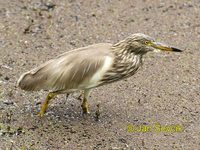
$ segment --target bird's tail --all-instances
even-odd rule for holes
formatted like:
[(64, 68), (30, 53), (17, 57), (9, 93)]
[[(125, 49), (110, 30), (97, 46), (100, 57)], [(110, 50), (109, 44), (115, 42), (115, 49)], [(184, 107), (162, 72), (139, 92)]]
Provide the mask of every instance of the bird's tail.
[(30, 73), (32, 72), (26, 72), (28, 73), (24, 73), (23, 76), (22, 74), (17, 83), (18, 87), (19, 87), (24, 90), (29, 91), (36, 91), (44, 88), (45, 86), (45, 77), (43, 76), (35, 76), (37, 75)]
[(24, 90), (29, 91), (35, 91), (40, 90), (42, 89), (47, 90), (51, 87), (50, 86), (47, 81), (48, 81), (49, 75), (47, 70), (49, 69), (48, 65), (50, 64), (50, 61), (40, 66), (39, 67), (32, 70), (21, 75), (17, 83), (17, 86)]

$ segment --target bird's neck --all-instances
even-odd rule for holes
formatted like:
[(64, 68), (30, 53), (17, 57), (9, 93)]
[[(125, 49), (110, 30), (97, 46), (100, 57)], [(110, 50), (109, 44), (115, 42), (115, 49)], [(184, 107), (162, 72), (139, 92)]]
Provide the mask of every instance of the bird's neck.
[(144, 54), (142, 53), (136, 53), (131, 51), (130, 49), (131, 47), (126, 44), (122, 42), (116, 44), (111, 48), (113, 49), (111, 49), (113, 53), (115, 56), (116, 61), (119, 61), (123, 63), (131, 63), (135, 61), (135, 60), (142, 61), (142, 58)]
[(135, 69), (140, 67), (142, 63), (142, 59), (143, 55), (141, 54), (137, 54), (137, 55), (133, 53), (123, 51), (125, 52), (121, 53), (116, 52), (115, 55), (115, 61), (116, 65), (122, 65), (127, 67), (128, 70), (129, 68), (130, 67)]

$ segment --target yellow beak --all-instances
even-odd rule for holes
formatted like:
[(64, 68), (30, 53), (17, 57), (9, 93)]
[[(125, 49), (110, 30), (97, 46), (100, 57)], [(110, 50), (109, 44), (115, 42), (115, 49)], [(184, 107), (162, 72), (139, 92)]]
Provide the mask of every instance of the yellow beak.
[(171, 47), (161, 43), (157, 42), (154, 42), (150, 45), (153, 47), (160, 50), (165, 51), (170, 51), (177, 52), (181, 52), (183, 51), (174, 47)]

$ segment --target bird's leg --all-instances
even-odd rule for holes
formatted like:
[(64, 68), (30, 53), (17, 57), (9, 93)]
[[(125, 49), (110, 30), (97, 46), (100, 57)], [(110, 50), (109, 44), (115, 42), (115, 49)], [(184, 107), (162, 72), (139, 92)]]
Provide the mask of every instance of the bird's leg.
[(39, 117), (43, 117), (45, 113), (48, 106), (49, 101), (56, 96), (56, 93), (52, 92), (50, 92), (47, 96), (44, 102), (42, 103), (40, 111), (38, 115)]
[(90, 89), (86, 89), (88, 90), (84, 90), (84, 96), (83, 101), (81, 106), (82, 108), (83, 114), (89, 114), (88, 106), (88, 102), (87, 101), (90, 93)]
[(84, 98), (81, 106), (82, 108), (83, 114), (88, 114), (89, 113), (87, 100), (84, 96)]

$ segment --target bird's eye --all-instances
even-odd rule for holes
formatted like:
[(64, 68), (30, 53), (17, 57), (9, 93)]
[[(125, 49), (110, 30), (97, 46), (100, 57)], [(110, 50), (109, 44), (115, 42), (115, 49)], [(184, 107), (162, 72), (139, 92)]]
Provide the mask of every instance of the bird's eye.
[(145, 41), (146, 46), (147, 45), (150, 45), (152, 43), (149, 41)]

